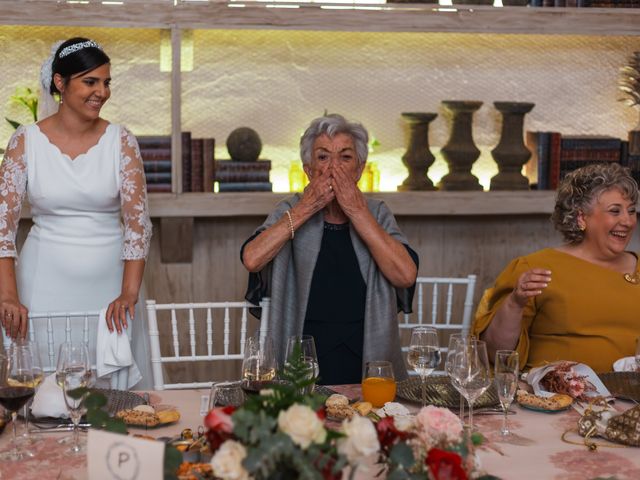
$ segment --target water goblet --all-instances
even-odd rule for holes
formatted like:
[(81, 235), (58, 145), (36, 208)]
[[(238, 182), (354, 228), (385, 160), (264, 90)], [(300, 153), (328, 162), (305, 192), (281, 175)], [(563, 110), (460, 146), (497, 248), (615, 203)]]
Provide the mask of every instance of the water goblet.
[(511, 433), (508, 427), (508, 410), (514, 398), (517, 387), (519, 368), (519, 356), (518, 352), (511, 350), (496, 350), (494, 366), (495, 376), (495, 382), (500, 402), (504, 413), (501, 434), (504, 437), (508, 437)]
[(391, 362), (387, 361), (371, 361), (366, 363), (362, 383), (362, 392), (363, 400), (370, 403), (377, 408), (383, 407), (385, 403), (394, 401), (397, 387)]
[(300, 336), (292, 336), (288, 338), (285, 353), (286, 362), (290, 364), (295, 360), (304, 364), (308, 373), (305, 377), (312, 382), (303, 389), (302, 394), (308, 394), (312, 392), (319, 373), (319, 366), (316, 351), (314, 338), (310, 335), (304, 335)]
[[(64, 390), (65, 379), (66, 375), (71, 375), (75, 377), (79, 374), (83, 374), (83, 386), (88, 387), (91, 379), (91, 369), (88, 351), (86, 344), (79, 342), (65, 342), (60, 345), (58, 355), (56, 367), (56, 383)], [(65, 444), (75, 442), (75, 434), (58, 439), (58, 443)]]
[(79, 423), (82, 415), (86, 413), (86, 409), (84, 405), (84, 400), (88, 392), (86, 389), (88, 385), (88, 380), (87, 371), (77, 367), (65, 371), (63, 383), (63, 393), (66, 406), (73, 424), (73, 438), (72, 445), (69, 452), (73, 454), (79, 454), (84, 452), (85, 448), (84, 442), (80, 443), (79, 432)]
[[(459, 333), (454, 333), (449, 336), (448, 348), (445, 363), (445, 371), (451, 379), (452, 374), (452, 370), (454, 363), (455, 356), (457, 353), (457, 348), (459, 343), (467, 342), (471, 340), (475, 340), (475, 336), (463, 332)], [(462, 423), (464, 423), (464, 407), (465, 401), (464, 397), (460, 395), (459, 417)]]
[(9, 348), (8, 355), (0, 355), (0, 404), (11, 413), (12, 418), (13, 438), (12, 448), (0, 454), (0, 461), (16, 461), (34, 455), (29, 452), (19, 449), (16, 424), (17, 412), (34, 396), (33, 377), (30, 352), (24, 343), (12, 343)]
[(242, 364), (242, 378), (241, 383), (242, 389), (249, 393), (259, 393), (260, 390), (268, 387), (275, 378), (277, 369), (277, 362), (271, 337), (267, 336), (261, 338), (257, 335), (248, 338), (245, 343), (244, 350), (244, 356)]
[(451, 378), (453, 386), (465, 397), (469, 406), (469, 432), (473, 432), (473, 404), (489, 387), (492, 381), (490, 368), (487, 353), (486, 342), (478, 340), (471, 340), (465, 343), (461, 342), (458, 345), (451, 369)]
[(441, 355), (439, 347), (437, 329), (430, 327), (414, 327), (412, 331), (407, 360), (408, 364), (417, 372), (421, 380), (421, 390), (422, 406), (426, 406), (426, 379), (440, 363), (441, 359)]

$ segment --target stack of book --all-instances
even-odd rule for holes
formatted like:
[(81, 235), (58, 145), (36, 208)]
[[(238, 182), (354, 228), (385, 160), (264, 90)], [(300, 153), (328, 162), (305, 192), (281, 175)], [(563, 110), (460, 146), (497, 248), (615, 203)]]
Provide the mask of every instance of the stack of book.
[(269, 180), (271, 165), (271, 160), (244, 161), (223, 160), (215, 162), (215, 181), (218, 182), (218, 192), (225, 192), (262, 191), (272, 191), (272, 184)]
[[(191, 132), (186, 131), (181, 134), (182, 142), (182, 192), (213, 192), (214, 182), (214, 169), (215, 165), (214, 156), (215, 140), (211, 138), (192, 138)], [(145, 172), (148, 192), (172, 192), (172, 186), (171, 135), (158, 135), (156, 136), (137, 136)]]
[(581, 7), (604, 8), (640, 8), (640, 0), (529, 0), (529, 6), (536, 7)]
[(137, 139), (143, 163), (148, 192), (172, 192), (172, 171), (171, 148), (171, 137), (167, 135), (159, 135), (157, 136), (138, 136)]
[(629, 168), (631, 172), (631, 174), (638, 184), (640, 184), (640, 154), (635, 154), (629, 151), (629, 141), (622, 141), (621, 148), (621, 164)]
[(526, 143), (532, 154), (527, 170), (527, 177), (537, 179), (537, 189), (541, 190), (550, 189), (556, 189), (566, 174), (576, 169), (591, 163), (614, 162), (621, 162), (623, 143), (620, 139), (608, 136), (578, 136), (562, 135), (557, 132), (535, 132), (527, 131), (526, 136)]

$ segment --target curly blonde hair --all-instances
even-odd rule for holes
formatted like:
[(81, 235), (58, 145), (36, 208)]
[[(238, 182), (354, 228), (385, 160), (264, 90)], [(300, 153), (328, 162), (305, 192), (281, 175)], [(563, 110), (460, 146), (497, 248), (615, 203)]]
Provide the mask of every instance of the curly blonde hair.
[(561, 183), (558, 189), (554, 211), (551, 218), (555, 228), (562, 234), (566, 242), (572, 244), (581, 243), (584, 239), (584, 231), (580, 230), (578, 219), (580, 213), (589, 214), (594, 204), (602, 193), (611, 189), (617, 189), (634, 204), (638, 202), (638, 185), (631, 175), (628, 169), (617, 163), (598, 163), (583, 167), (568, 173)]

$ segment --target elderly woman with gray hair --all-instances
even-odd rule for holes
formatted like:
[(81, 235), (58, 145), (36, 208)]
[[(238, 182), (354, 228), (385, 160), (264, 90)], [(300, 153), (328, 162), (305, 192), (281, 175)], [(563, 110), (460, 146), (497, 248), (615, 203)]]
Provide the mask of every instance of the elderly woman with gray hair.
[(367, 161), (368, 135), (363, 126), (335, 114), (314, 119), (301, 138), (300, 149), (304, 169), (310, 180), (304, 192), (283, 200), (242, 247), (241, 258), (250, 275), (246, 298), (255, 303), (263, 296), (271, 297), (270, 328), (280, 359), (284, 356), (284, 344), (290, 335), (310, 334), (315, 339), (320, 371), (320, 384), (360, 383), (364, 362), (375, 360), (392, 360), (396, 378), (405, 378), (407, 374), (400, 350), (397, 317), (399, 309), (410, 312), (417, 271), (418, 256), (410, 247), (387, 206), (381, 201), (366, 198), (356, 185)]
[(532, 367), (558, 360), (567, 360), (585, 363), (598, 372), (611, 371), (614, 360), (634, 354), (635, 340), (640, 333), (640, 272), (637, 254), (626, 250), (637, 224), (636, 204), (638, 199), (638, 186), (627, 170), (618, 164), (593, 164), (569, 173), (560, 184), (552, 220), (557, 230), (563, 235), (565, 243), (555, 248), (548, 248), (513, 260), (499, 276), (494, 287), (486, 292), (475, 319), (473, 332), (487, 342), (490, 349), (518, 349), (522, 365)]

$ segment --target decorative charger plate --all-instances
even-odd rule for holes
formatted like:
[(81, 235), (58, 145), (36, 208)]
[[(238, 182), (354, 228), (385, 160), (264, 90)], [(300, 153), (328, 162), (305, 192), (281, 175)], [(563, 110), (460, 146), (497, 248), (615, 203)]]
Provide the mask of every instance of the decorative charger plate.
[(598, 375), (604, 384), (614, 397), (622, 399), (631, 400), (636, 402), (640, 402), (640, 372), (609, 372)]
[[(459, 409), (460, 403), (460, 394), (452, 385), (448, 376), (431, 376), (426, 378), (426, 404), (440, 407), (446, 407), (452, 409)], [(403, 399), (418, 403), (422, 402), (421, 378), (412, 376), (406, 380), (397, 383), (397, 396)], [(497, 407), (500, 405), (496, 390), (493, 384), (474, 402), (474, 408)]]

